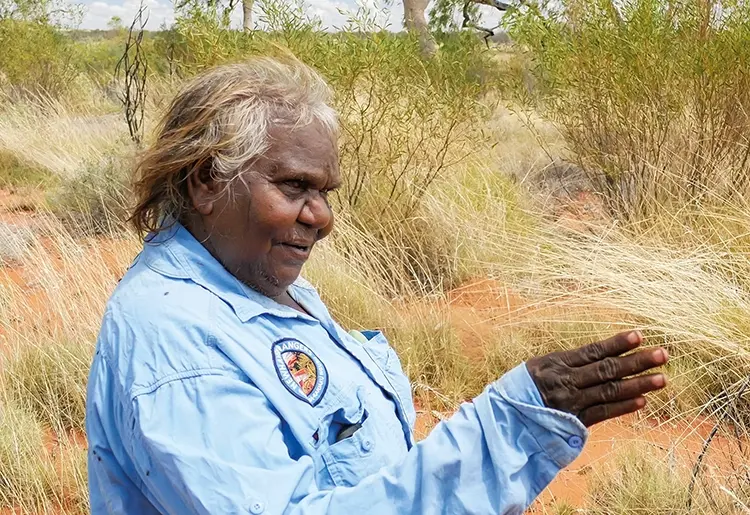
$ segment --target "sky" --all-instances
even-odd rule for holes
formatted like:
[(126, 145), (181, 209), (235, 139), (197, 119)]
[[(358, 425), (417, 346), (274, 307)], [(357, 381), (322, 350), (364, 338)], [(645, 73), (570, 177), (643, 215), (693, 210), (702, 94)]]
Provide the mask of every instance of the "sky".
[[(360, 4), (379, 11), (380, 15), (379, 23), (394, 31), (401, 30), (402, 26), (403, 9), (400, 1), (395, 1), (390, 9), (386, 9), (376, 0), (305, 0), (306, 5), (309, 13), (318, 17), (328, 29), (334, 30), (346, 23), (346, 17), (341, 11), (355, 12)], [(129, 25), (138, 9), (141, 0), (79, 0), (83, 5), (85, 12), (81, 28), (86, 29), (106, 29), (108, 21), (114, 16), (119, 16), (125, 24)], [(149, 9), (149, 22), (147, 28), (153, 30), (158, 29), (164, 22), (168, 25), (174, 20), (173, 5), (172, 0), (143, 0)], [(488, 8), (483, 16), (485, 25), (492, 26), (497, 24), (498, 14), (494, 9)], [(237, 7), (234, 12), (233, 25), (238, 27), (241, 23), (241, 8)]]

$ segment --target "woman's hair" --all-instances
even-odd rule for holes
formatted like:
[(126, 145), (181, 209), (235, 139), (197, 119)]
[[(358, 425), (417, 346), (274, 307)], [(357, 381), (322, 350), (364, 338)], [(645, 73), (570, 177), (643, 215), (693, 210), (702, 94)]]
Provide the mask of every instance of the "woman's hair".
[(194, 173), (204, 174), (229, 188), (241, 177), (241, 173), (269, 148), (268, 129), (273, 126), (293, 127), (318, 121), (336, 138), (338, 128), (336, 113), (330, 105), (331, 89), (314, 70), (295, 60), (289, 59), (281, 60), (263, 57), (236, 64), (224, 65), (210, 69), (190, 81), (173, 100), (159, 127), (156, 139), (141, 157), (134, 170), (133, 185), (135, 204), (129, 219), (139, 234), (161, 231), (164, 219), (181, 221), (191, 209), (186, 180)]

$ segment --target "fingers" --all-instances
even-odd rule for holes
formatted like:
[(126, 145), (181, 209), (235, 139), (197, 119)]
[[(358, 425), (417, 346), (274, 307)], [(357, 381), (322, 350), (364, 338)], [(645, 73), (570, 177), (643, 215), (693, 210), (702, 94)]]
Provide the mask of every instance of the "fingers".
[(667, 383), (666, 377), (662, 374), (652, 374), (650, 375), (637, 377), (619, 381), (614, 381), (583, 390), (581, 393), (584, 405), (588, 406), (616, 402), (636, 398), (645, 394), (665, 387)]
[(569, 351), (557, 352), (528, 360), (526, 366), (539, 391), (546, 406), (577, 415), (587, 426), (641, 409), (646, 403), (643, 395), (666, 386), (667, 380), (663, 374), (640, 375), (643, 373), (667, 363), (669, 356), (665, 349), (651, 349), (627, 354), (642, 344), (644, 336), (638, 331), (620, 333), (608, 339)]
[(668, 355), (666, 349), (660, 349), (642, 351), (623, 357), (608, 357), (596, 362), (577, 368), (578, 387), (585, 388), (634, 375), (640, 374), (650, 369), (664, 365), (668, 360)]
[(562, 358), (568, 366), (574, 367), (578, 367), (599, 361), (605, 358), (618, 356), (627, 352), (639, 346), (643, 340), (642, 334), (638, 331), (620, 333), (608, 339), (562, 353)]
[(622, 416), (642, 409), (646, 404), (646, 399), (643, 397), (637, 397), (635, 398), (611, 403), (596, 405), (586, 409), (581, 412), (578, 417), (585, 426), (588, 427), (605, 420)]

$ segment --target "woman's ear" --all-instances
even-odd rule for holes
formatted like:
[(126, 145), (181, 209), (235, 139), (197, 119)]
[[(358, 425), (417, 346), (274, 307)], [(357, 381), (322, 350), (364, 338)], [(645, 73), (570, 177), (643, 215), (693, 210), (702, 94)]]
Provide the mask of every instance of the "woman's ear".
[(194, 170), (188, 175), (187, 182), (188, 193), (193, 207), (201, 216), (208, 216), (213, 212), (215, 199), (217, 198), (217, 183), (211, 177), (209, 172), (204, 165)]

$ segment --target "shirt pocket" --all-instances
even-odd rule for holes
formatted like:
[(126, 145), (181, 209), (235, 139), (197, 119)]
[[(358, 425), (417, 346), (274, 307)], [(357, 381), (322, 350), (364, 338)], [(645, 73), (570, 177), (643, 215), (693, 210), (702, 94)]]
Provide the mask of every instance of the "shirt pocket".
[[(393, 464), (398, 458), (395, 447), (389, 439), (389, 431), (382, 425), (385, 423), (377, 412), (368, 409), (367, 395), (360, 389), (354, 397), (360, 405), (355, 410), (340, 408), (327, 417), (324, 423), (328, 428), (323, 434), (332, 430), (341, 431), (340, 423), (350, 425), (358, 422), (362, 424), (352, 435), (328, 445), (321, 456), (329, 477), (324, 480), (324, 487), (347, 486), (354, 486), (367, 477), (378, 472), (381, 468)], [(335, 441), (335, 434), (328, 437)]]
[(409, 426), (413, 431), (416, 418), (416, 412), (414, 408), (411, 385), (409, 380), (403, 369), (401, 362), (395, 350), (391, 347), (383, 333), (379, 331), (361, 331), (361, 334), (366, 338), (367, 342), (362, 344), (375, 363), (380, 367), (389, 383), (397, 395)]
[(377, 472), (383, 467), (389, 465), (387, 457), (380, 448), (385, 443), (380, 441), (374, 428), (376, 422), (373, 417), (368, 416), (357, 431), (351, 436), (329, 446), (322, 456), (334, 486), (354, 486), (367, 477)]

